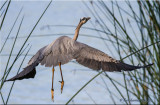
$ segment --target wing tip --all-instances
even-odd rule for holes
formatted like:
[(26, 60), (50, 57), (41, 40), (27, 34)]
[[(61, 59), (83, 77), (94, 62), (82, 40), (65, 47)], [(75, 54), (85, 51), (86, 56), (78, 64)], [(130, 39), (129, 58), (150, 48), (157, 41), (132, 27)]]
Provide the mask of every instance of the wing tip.
[(14, 77), (11, 78), (7, 80), (4, 80), (4, 82), (6, 82), (18, 80), (19, 79), (17, 79)]
[(153, 63), (143, 66), (143, 68), (146, 68), (151, 66), (155, 63)]
[(15, 78), (13, 77), (7, 80), (4, 80), (4, 82), (13, 81), (15, 81)]
[[(36, 69), (34, 67), (31, 71), (26, 74), (25, 71), (25, 69), (18, 74), (13, 77), (9, 79), (4, 81), (5, 82), (11, 81), (20, 80), (32, 78), (34, 78), (36, 74)], [(26, 70), (27, 70), (27, 69), (26, 68)]]

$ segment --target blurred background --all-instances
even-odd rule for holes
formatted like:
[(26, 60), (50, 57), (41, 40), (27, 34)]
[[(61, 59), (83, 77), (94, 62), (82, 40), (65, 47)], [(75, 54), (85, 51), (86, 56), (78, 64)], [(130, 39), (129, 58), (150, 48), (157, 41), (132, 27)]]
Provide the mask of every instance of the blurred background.
[[(156, 104), (160, 103), (160, 69), (160, 43), (160, 2), (158, 1), (89, 1), (15, 1), (7, 0), (5, 1), (0, 1), (0, 54), (0, 97), (0, 104), (66, 104), (67, 102), (71, 104), (134, 104), (138, 103), (147, 104)], [(76, 28), (81, 17), (92, 17), (86, 24), (82, 26), (78, 39), (78, 41), (87, 44), (104, 52), (116, 59), (129, 64), (136, 65), (146, 65), (154, 62), (154, 66), (144, 69), (140, 69), (130, 72), (97, 72), (82, 66), (74, 61), (74, 60), (62, 66), (62, 70), (65, 84), (64, 85), (63, 93), (61, 95), (60, 88), (61, 84), (59, 82), (61, 78), (59, 67), (55, 67), (55, 75), (54, 82), (55, 98), (53, 103), (51, 99), (51, 86), (52, 68), (47, 68), (40, 65), (37, 68), (37, 73), (34, 79), (27, 79), (20, 81), (4, 83), (4, 80), (16, 75), (18, 71), (22, 71), (30, 59), (39, 49), (55, 40), (62, 35), (73, 37)], [(83, 89), (83, 87), (88, 81), (93, 81), (86, 85)], [(99, 77), (94, 78), (97, 74)], [(77, 92), (78, 94), (73, 97)], [(79, 93), (79, 89), (82, 89)]]

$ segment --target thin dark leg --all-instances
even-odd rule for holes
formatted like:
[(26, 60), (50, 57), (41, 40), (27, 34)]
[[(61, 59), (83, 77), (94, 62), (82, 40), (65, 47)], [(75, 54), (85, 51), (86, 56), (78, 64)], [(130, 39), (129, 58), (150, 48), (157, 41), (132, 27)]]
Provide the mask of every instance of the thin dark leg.
[(54, 102), (54, 91), (53, 87), (54, 77), (54, 71), (55, 71), (53, 66), (52, 71), (52, 84), (51, 93), (51, 97)]
[(62, 81), (58, 81), (61, 83), (61, 92), (62, 94), (64, 84), (62, 72), (61, 67), (61, 63), (60, 61), (59, 66), (61, 74)]

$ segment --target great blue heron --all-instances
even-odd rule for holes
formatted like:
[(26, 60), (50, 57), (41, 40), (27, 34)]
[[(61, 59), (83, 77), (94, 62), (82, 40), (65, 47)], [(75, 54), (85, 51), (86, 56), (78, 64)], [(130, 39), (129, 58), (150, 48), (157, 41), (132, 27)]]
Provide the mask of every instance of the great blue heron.
[(153, 64), (151, 64), (144, 66), (134, 66), (123, 63), (115, 59), (114, 59), (103, 52), (80, 42), (76, 41), (78, 37), (79, 31), (82, 25), (86, 23), (90, 18), (91, 17), (85, 17), (81, 19), (76, 29), (73, 39), (67, 36), (62, 36), (57, 39), (50, 44), (42, 48), (32, 57), (28, 63), (28, 66), (24, 68), (25, 69), (12, 78), (6, 81), (22, 80), (23, 79), (34, 78), (36, 73), (36, 66), (38, 66), (39, 62), (41, 65), (45, 65), (45, 67), (49, 67), (53, 66), (52, 71), (52, 84), (51, 93), (52, 99), (53, 101), (54, 94), (53, 83), (54, 71), (54, 67), (58, 65), (59, 65), (61, 74), (62, 81), (60, 81), (61, 83), (61, 94), (63, 89), (64, 83), (61, 67), (61, 65), (68, 63), (70, 60), (75, 59), (80, 64), (94, 70), (99, 70), (101, 69), (105, 71), (111, 71), (109, 72), (118, 71), (122, 71), (120, 70), (129, 71), (134, 70), (140, 68), (144, 68), (149, 66)]

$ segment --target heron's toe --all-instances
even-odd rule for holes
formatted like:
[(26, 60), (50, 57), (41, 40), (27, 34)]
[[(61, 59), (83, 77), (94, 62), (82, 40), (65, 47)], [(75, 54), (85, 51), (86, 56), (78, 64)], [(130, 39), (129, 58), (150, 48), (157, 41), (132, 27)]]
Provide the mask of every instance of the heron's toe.
[(51, 98), (53, 102), (54, 100), (54, 89), (51, 89)]
[(59, 81), (61, 84), (61, 93), (62, 93), (64, 85), (64, 81)]

